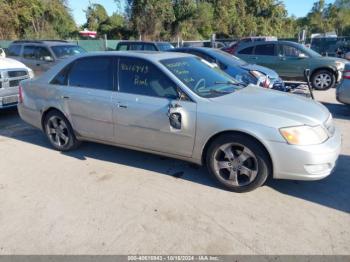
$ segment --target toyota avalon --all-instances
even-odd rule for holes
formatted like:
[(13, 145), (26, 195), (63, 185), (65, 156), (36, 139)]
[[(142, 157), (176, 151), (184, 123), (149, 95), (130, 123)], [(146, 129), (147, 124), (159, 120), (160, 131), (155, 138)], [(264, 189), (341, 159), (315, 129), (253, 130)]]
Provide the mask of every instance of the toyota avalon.
[(301, 97), (250, 85), (244, 88), (230, 76), (200, 58), (189, 54), (148, 52), (109, 52), (85, 54), (69, 58), (36, 79), (21, 82), (18, 110), (22, 119), (34, 126), (43, 130), (54, 149), (61, 151), (67, 151), (76, 148), (81, 141), (94, 141), (176, 158), (206, 166), (211, 174), (224, 186), (236, 192), (244, 192), (252, 190), (264, 184), (268, 177), (277, 179), (318, 180), (331, 174), (339, 154), (341, 145), (341, 135), (334, 125), (330, 112), (320, 103)]

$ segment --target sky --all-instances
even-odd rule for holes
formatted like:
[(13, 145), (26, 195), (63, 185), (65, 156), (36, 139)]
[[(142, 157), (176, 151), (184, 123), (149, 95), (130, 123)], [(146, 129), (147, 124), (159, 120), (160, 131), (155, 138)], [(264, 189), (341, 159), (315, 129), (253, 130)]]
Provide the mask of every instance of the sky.
[[(83, 25), (86, 21), (85, 14), (83, 10), (86, 9), (89, 4), (89, 2), (102, 4), (110, 16), (114, 12), (118, 11), (118, 6), (114, 0), (69, 0), (69, 4), (73, 14), (75, 20), (78, 25)], [(297, 17), (301, 17), (306, 15), (311, 9), (313, 4), (316, 0), (281, 0), (284, 2), (289, 15), (294, 15)], [(335, 0), (326, 0), (326, 3), (333, 3)]]

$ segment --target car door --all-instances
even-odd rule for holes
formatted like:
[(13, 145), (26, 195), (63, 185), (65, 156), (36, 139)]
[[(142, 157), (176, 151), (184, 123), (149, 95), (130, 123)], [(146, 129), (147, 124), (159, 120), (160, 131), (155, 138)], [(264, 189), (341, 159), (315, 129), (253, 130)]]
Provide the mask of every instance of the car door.
[(53, 65), (55, 61), (54, 62), (54, 57), (51, 53), (47, 47), (41, 46), (37, 46), (36, 49), (36, 63), (35, 65), (37, 69), (37, 71), (41, 71), (38, 73), (41, 74), (45, 72), (50, 69)]
[(267, 42), (263, 44), (258, 44), (256, 45), (254, 50), (254, 54), (252, 58), (255, 62), (255, 64), (256, 64), (270, 68), (276, 70), (278, 73), (279, 67), (279, 58), (277, 54), (277, 45), (271, 42)]
[(196, 104), (183, 94), (179, 100), (179, 90), (172, 80), (155, 65), (145, 60), (137, 58), (121, 57), (119, 61), (118, 71), (119, 89), (114, 98), (115, 104), (116, 142), (119, 144), (161, 152), (188, 157), (192, 156), (195, 137), (196, 123)]
[(75, 131), (81, 136), (91, 139), (103, 141), (114, 142), (113, 104), (112, 99), (114, 85), (113, 76), (114, 60), (112, 56), (98, 56), (94, 57), (87, 57), (78, 59), (66, 68), (53, 80), (53, 84), (60, 85), (59, 94), (60, 99), (65, 112), (68, 116)]
[(249, 46), (244, 48), (243, 48), (239, 50), (235, 53), (236, 56), (240, 58), (246, 62), (250, 64), (255, 64), (256, 62), (256, 60), (254, 54), (254, 46)]
[(36, 76), (38, 76), (49, 69), (50, 65), (53, 61), (53, 57), (49, 51), (46, 47), (44, 47), (33, 45), (25, 45), (23, 48), (22, 57), (21, 62), (22, 62), (27, 66), (33, 70)]
[(279, 72), (278, 72), (283, 79), (290, 80), (304, 80), (304, 73), (305, 69), (309, 68), (309, 59), (308, 55), (303, 52), (296, 47), (288, 44), (280, 44), (279, 47)]

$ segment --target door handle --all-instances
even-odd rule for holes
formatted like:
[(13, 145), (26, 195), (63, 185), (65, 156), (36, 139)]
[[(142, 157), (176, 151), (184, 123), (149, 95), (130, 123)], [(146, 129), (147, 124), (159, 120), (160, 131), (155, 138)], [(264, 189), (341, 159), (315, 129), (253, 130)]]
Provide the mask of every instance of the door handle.
[(127, 105), (122, 105), (124, 104), (117, 103), (117, 107), (120, 108), (127, 109)]
[(70, 99), (70, 97), (68, 96), (61, 96), (61, 99)]
[(36, 66), (40, 66), (42, 64), (37, 63)]
[(259, 58), (257, 57), (252, 57), (253, 60), (257, 60)]

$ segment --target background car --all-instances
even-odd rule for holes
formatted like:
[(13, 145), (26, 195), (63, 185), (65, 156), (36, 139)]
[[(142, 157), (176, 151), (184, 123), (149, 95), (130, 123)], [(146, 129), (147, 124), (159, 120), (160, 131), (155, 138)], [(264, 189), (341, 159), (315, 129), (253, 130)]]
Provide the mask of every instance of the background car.
[[(170, 50), (173, 52), (179, 52), (192, 54), (200, 57), (211, 63), (215, 63), (224, 71), (233, 77), (237, 80), (245, 82), (247, 84), (251, 83), (256, 84), (259, 78), (264, 77), (264, 79), (260, 79), (261, 82), (260, 85), (267, 88), (273, 88), (279, 90), (284, 90), (284, 84), (282, 80), (275, 71), (268, 68), (257, 65), (249, 64), (239, 58), (217, 49), (198, 47), (188, 47), (186, 48), (177, 48)], [(251, 78), (254, 77), (255, 79)]]
[(4, 49), (0, 48), (0, 58), (5, 58), (6, 57), (6, 53), (5, 53)]
[(350, 64), (347, 64), (345, 67), (342, 78), (342, 80), (338, 86), (337, 85), (336, 93), (336, 97), (339, 102), (346, 104), (350, 106)]
[(311, 69), (311, 81), (312, 87), (318, 90), (325, 90), (334, 87), (337, 82), (341, 80), (341, 74), (347, 61), (343, 59), (331, 57), (323, 57), (316, 52), (298, 43), (286, 41), (271, 41), (267, 42), (256, 42), (242, 46), (235, 50), (235, 55), (249, 63), (254, 63), (276, 70), (283, 80), (288, 81), (306, 81), (305, 76), (305, 69)]
[(34, 77), (33, 71), (22, 63), (13, 59), (0, 57), (0, 109), (16, 106), (18, 101), (18, 96), (19, 92), (18, 88), (20, 81), (30, 78)]
[(116, 47), (116, 51), (139, 51), (143, 50), (152, 51), (166, 51), (175, 47), (168, 42), (160, 42), (140, 41), (119, 41)]
[(35, 75), (39, 75), (46, 71), (63, 59), (72, 56), (86, 52), (83, 48), (73, 43), (65, 41), (55, 40), (47, 40), (39, 41), (15, 41), (11, 43), (8, 49), (8, 56), (21, 62), (34, 71)]
[(246, 44), (254, 42), (269, 41), (276, 41), (278, 40), (277, 37), (269, 36), (259, 36), (257, 37), (246, 37), (242, 38), (236, 42), (234, 42), (227, 47), (223, 47), (222, 50), (231, 54), (235, 54), (235, 50), (241, 46)]
[(39, 78), (21, 83), (18, 110), (22, 119), (32, 125), (43, 130), (52, 146), (58, 151), (67, 151), (76, 148), (81, 141), (95, 141), (181, 159), (201, 165), (206, 165), (211, 174), (223, 185), (236, 192), (244, 192), (252, 190), (264, 184), (268, 177), (283, 179), (312, 180), (322, 179), (330, 174), (334, 167), (340, 151), (341, 141), (340, 133), (334, 126), (330, 112), (320, 103), (288, 94), (254, 86), (243, 88), (223, 71), (217, 70), (196, 56), (171, 52), (105, 52), (103, 53), (92, 53), (68, 59)]

